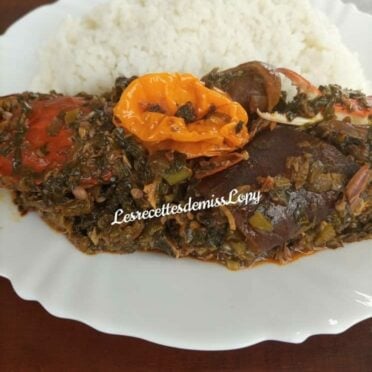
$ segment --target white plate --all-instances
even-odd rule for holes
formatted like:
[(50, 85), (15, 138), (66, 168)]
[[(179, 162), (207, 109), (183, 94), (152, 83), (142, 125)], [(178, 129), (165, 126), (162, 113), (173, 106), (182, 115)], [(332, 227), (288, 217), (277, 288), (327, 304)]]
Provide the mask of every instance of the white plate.
[[(21, 219), (7, 197), (3, 192), (0, 214), (0, 274), (10, 279), (16, 291), (21, 297), (39, 301), (52, 315), (81, 321), (103, 332), (140, 337), (161, 344), (189, 349), (215, 350), (232, 349), (250, 345), (266, 340), (301, 342), (311, 335), (322, 333), (339, 333), (357, 322), (372, 316), (372, 243), (368, 241), (350, 245), (346, 248), (326, 251), (302, 259), (285, 267), (268, 264), (249, 270), (231, 272), (220, 266), (186, 259), (176, 260), (162, 255), (148, 254), (85, 256), (72, 247), (64, 237), (52, 231), (34, 214)], [(37, 51), (47, 34), (53, 32), (66, 13), (81, 14), (96, 1), (83, 1), (63, 0), (53, 5), (40, 8), (23, 18), (10, 28), (4, 37), (0, 37), (0, 94), (26, 90), (37, 67)], [(346, 44), (359, 54), (367, 75), (372, 79), (371, 49), (372, 17), (358, 12), (354, 6), (342, 4), (339, 0), (327, 1), (313, 0), (316, 6), (325, 12), (339, 27)]]

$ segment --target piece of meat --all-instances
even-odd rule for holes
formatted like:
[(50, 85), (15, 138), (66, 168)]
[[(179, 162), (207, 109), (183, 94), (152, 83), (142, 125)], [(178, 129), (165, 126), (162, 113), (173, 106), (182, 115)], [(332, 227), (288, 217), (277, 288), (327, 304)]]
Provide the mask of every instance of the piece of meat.
[(340, 150), (343, 154), (351, 156), (357, 162), (361, 165), (372, 162), (372, 126), (362, 126), (354, 125), (346, 121), (334, 120), (329, 121), (324, 121), (309, 129), (310, 133), (332, 144)]
[[(253, 190), (260, 188), (263, 180), (271, 177), (273, 184), (272, 188), (263, 193), (263, 197), (259, 205), (249, 205), (245, 207), (232, 208), (237, 227), (244, 236), (250, 249), (257, 253), (263, 253), (284, 245), (290, 241), (298, 237), (300, 233), (326, 219), (333, 209), (338, 198), (347, 182), (357, 171), (359, 167), (356, 163), (345, 156), (333, 146), (326, 143), (304, 132), (287, 127), (277, 127), (275, 130), (262, 132), (245, 148), (249, 155), (249, 159), (238, 164), (225, 171), (204, 179), (198, 184), (198, 189), (205, 198), (209, 198), (213, 195), (222, 196), (227, 196), (232, 189), (248, 186)], [(265, 223), (262, 229), (256, 227), (250, 218), (256, 213), (270, 223), (265, 232)], [(279, 181), (283, 179), (288, 180), (288, 186), (283, 190), (275, 184), (276, 179)]]
[(208, 87), (214, 87), (222, 90), (228, 93), (232, 99), (238, 102), (250, 113), (256, 113), (258, 109), (264, 112), (270, 112), (279, 102), (281, 94), (281, 80), (274, 70), (269, 65), (256, 61), (242, 64), (236, 67), (222, 71), (214, 70), (202, 78)]

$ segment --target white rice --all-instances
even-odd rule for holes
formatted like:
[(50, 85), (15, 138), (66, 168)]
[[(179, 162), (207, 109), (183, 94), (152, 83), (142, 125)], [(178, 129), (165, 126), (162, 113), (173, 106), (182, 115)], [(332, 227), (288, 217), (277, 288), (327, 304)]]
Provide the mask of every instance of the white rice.
[(82, 91), (100, 93), (111, 88), (117, 76), (122, 75), (130, 76), (159, 71), (190, 72), (201, 77), (214, 67), (227, 68), (249, 60), (260, 60), (279, 66), (291, 68), (302, 74), (316, 84), (337, 83), (345, 87), (365, 89), (368, 85), (357, 57), (346, 48), (337, 29), (325, 16), (314, 9), (307, 0), (143, 0), (112, 0), (93, 9), (83, 17), (68, 17), (41, 53), (40, 70), (33, 83), (33, 90), (46, 91), (53, 89), (63, 93), (72, 94)]

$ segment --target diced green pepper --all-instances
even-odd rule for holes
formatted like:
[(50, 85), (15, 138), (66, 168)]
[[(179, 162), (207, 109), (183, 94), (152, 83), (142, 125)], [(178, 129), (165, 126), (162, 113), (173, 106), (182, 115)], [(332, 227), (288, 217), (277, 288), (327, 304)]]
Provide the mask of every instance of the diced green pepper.
[(268, 232), (269, 232), (273, 231), (273, 227), (271, 222), (261, 213), (261, 212), (257, 211), (248, 219), (249, 223), (254, 229), (263, 231)]
[(184, 181), (191, 177), (192, 173), (192, 170), (186, 167), (183, 167), (175, 171), (174, 170), (165, 172), (163, 175), (163, 177), (167, 182), (170, 185), (174, 185)]

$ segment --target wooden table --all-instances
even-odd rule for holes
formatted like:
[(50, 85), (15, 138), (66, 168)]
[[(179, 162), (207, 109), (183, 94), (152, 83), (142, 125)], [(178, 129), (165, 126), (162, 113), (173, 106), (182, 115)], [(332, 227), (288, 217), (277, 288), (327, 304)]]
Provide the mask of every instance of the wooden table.
[[(221, 352), (203, 352), (179, 350), (152, 344), (142, 340), (126, 337), (105, 335), (75, 321), (58, 319), (48, 314), (38, 303), (21, 300), (14, 292), (8, 280), (0, 277), (0, 371), (85, 371), (113, 371), (117, 370), (136, 371), (184, 371), (188, 370), (199, 371), (237, 371), (241, 370), (264, 371), (372, 371), (372, 319), (362, 322), (344, 333), (336, 336), (314, 336), (302, 344), (298, 345), (276, 342), (266, 342), (240, 350)], [(20, 16), (39, 5), (51, 2), (47, 0), (0, 0), (0, 34)]]

